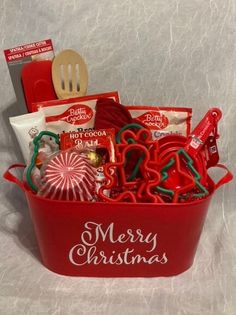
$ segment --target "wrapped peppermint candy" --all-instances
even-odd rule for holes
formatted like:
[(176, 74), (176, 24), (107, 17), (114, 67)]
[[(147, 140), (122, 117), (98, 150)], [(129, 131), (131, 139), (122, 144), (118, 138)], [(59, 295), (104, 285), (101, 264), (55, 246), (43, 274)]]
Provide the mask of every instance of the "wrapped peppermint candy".
[(95, 184), (96, 170), (85, 155), (81, 154), (77, 151), (61, 151), (50, 159), (44, 166), (42, 169), (41, 184), (38, 194), (44, 197), (52, 199), (60, 200), (83, 201), (90, 201), (94, 200), (95, 190)]

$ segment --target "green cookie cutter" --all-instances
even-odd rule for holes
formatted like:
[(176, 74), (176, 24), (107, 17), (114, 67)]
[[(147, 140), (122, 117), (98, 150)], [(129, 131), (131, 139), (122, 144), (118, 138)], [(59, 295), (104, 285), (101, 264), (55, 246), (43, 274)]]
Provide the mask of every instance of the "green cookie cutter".
[[(124, 131), (130, 129), (135, 129), (139, 130), (145, 128), (141, 125), (136, 123), (130, 123), (121, 128), (118, 132), (116, 136), (116, 143), (119, 144), (120, 144), (121, 140), (121, 136)], [(141, 164), (144, 158), (144, 154), (142, 154), (136, 164), (131, 174), (128, 176), (127, 181), (132, 181), (136, 176), (139, 170)], [(128, 138), (127, 141), (128, 144), (132, 144), (136, 143), (134, 139), (130, 138)], [(129, 152), (127, 156), (129, 158), (131, 152)]]
[(31, 174), (33, 169), (34, 169), (36, 160), (39, 150), (39, 142), (42, 138), (42, 137), (46, 135), (51, 137), (55, 139), (55, 141), (58, 145), (60, 144), (59, 137), (59, 136), (52, 132), (48, 131), (41, 131), (34, 139), (32, 143), (33, 143), (34, 147), (34, 151), (28, 168), (27, 167), (26, 175), (26, 179), (28, 184), (33, 191), (36, 192), (38, 191), (38, 187), (36, 187), (32, 180)]
[[(193, 175), (194, 177), (195, 184), (198, 188), (200, 191), (199, 193), (195, 193), (191, 196), (194, 198), (199, 198), (207, 196), (209, 193), (207, 189), (200, 183), (201, 177), (201, 176), (195, 168), (194, 166), (194, 162), (193, 160), (186, 151), (182, 148), (177, 151), (177, 154), (181, 155), (182, 154), (186, 160), (187, 162), (187, 166)], [(168, 169), (175, 163), (174, 159), (171, 159), (161, 170), (160, 172), (162, 176), (161, 181), (162, 182), (164, 182), (169, 176), (167, 172)], [(156, 189), (159, 192), (165, 195), (172, 197), (174, 196), (174, 191), (170, 189), (162, 188), (164, 187), (157, 186)]]

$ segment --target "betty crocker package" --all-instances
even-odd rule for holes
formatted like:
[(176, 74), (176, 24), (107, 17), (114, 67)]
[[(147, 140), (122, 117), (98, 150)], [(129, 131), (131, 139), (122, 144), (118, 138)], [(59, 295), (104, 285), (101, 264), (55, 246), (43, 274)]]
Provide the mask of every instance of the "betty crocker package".
[(143, 106), (126, 106), (130, 113), (132, 117), (139, 121), (144, 125), (145, 125), (151, 130), (153, 139), (157, 139), (163, 136), (171, 134), (176, 134), (184, 136), (188, 136), (190, 132), (191, 124), (192, 110), (191, 108), (165, 107)]
[(59, 134), (63, 132), (68, 132), (81, 131), (95, 128), (94, 127), (95, 110), (96, 104), (98, 99), (103, 98), (110, 98), (119, 103), (119, 97), (118, 92), (109, 92), (111, 93), (106, 93), (88, 96), (68, 99), (58, 100), (36, 103), (32, 106), (34, 111), (41, 110), (43, 111), (45, 116), (46, 122), (46, 127), (49, 131)]

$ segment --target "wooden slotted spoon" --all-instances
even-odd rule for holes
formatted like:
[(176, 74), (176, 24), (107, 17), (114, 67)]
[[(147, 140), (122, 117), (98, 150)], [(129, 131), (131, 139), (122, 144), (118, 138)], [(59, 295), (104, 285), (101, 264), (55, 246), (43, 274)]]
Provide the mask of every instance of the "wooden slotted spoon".
[(77, 97), (86, 95), (88, 82), (88, 76), (87, 67), (83, 59), (77, 52), (70, 49), (68, 49), (59, 53), (54, 59), (52, 65), (52, 78), (55, 91), (59, 99), (63, 99)]

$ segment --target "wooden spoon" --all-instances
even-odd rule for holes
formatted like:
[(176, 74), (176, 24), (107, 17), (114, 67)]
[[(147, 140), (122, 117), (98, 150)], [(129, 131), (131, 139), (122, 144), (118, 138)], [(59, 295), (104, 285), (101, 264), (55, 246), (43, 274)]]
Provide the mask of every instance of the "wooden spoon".
[(52, 65), (52, 78), (55, 91), (59, 99), (64, 99), (82, 96), (86, 95), (88, 82), (88, 76), (87, 67), (83, 59), (77, 52), (70, 49), (68, 49), (59, 53), (54, 59)]

